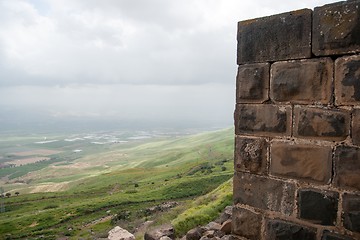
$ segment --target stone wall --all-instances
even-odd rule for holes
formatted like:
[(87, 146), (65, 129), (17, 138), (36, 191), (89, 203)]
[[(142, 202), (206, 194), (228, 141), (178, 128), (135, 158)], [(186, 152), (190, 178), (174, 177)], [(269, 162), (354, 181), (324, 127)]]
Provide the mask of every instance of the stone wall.
[(261, 240), (274, 239), (300, 239), (313, 240), (360, 239), (360, 0), (354, 0), (326, 5), (313, 10), (305, 9), (282, 14), (238, 22), (237, 62), (239, 66), (236, 80), (235, 143), (234, 204), (232, 228), (233, 234), (249, 239)]

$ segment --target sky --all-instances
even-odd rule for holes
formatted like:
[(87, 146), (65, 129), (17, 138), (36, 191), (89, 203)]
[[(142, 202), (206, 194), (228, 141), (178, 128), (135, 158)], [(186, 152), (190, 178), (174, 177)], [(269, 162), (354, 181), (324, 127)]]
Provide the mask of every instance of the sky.
[(321, 0), (286, 1), (282, 0), (253, 0), (249, 1), (229, 0), (0, 0), (0, 131), (9, 126), (20, 128), (26, 125), (66, 121), (76, 121), (82, 124), (93, 121), (100, 122), (126, 123), (142, 124), (150, 121), (155, 127), (175, 125), (179, 123), (188, 126), (224, 127), (232, 125), (235, 99), (236, 51), (236, 29), (238, 21), (280, 13), (303, 8), (312, 8), (336, 1)]

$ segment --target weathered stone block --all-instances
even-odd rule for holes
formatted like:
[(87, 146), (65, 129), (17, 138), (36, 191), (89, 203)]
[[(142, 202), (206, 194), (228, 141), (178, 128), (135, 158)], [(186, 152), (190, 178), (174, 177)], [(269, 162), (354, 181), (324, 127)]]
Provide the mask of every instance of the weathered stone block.
[(322, 192), (310, 189), (304, 189), (299, 191), (299, 198), (298, 202), (299, 206), (299, 217), (307, 220), (316, 224), (327, 225), (335, 225), (337, 214), (339, 193), (335, 192), (326, 191)]
[(261, 103), (267, 100), (268, 98), (270, 64), (266, 63), (259, 63), (257, 64), (248, 64), (239, 66), (236, 81), (237, 86), (236, 87), (236, 99), (237, 103)]
[(320, 7), (315, 7), (313, 15), (313, 29), (312, 42), (313, 52), (316, 56), (333, 55), (356, 52), (360, 52), (360, 1), (357, 0), (353, 1), (345, 1), (327, 5)]
[(360, 190), (360, 148), (344, 146), (340, 146), (336, 148), (335, 155), (335, 170), (334, 185), (338, 187), (351, 189)]
[(353, 238), (345, 236), (340, 234), (332, 233), (328, 231), (325, 230), (323, 233), (321, 240), (354, 240)]
[(287, 215), (291, 215), (293, 211), (295, 194), (295, 186), (294, 184), (272, 179), (257, 175), (241, 172), (236, 172), (234, 175), (234, 193), (234, 202), (235, 204), (239, 203), (249, 205), (259, 209), (275, 211), (280, 212)]
[(329, 103), (332, 97), (333, 62), (330, 58), (320, 58), (318, 59), (313, 59), (290, 61), (276, 62), (271, 67), (270, 94), (271, 99), (276, 102), (287, 103), (300, 103), (298, 104), (320, 103), (325, 104)]
[(323, 146), (299, 144), (294, 144), (290, 141), (285, 142), (272, 142), (270, 150), (271, 155), (270, 174), (299, 179), (316, 181), (324, 184), (329, 183), (332, 173), (332, 148), (328, 146)]
[(337, 59), (335, 63), (335, 100), (336, 104), (341, 105), (360, 105), (360, 55), (355, 55), (353, 56), (347, 56)]
[(237, 64), (273, 61), (293, 59), (306, 58), (311, 57), (311, 34), (312, 12), (309, 8), (300, 10), (261, 18), (242, 21), (238, 23), (238, 31), (237, 38), (238, 42), (237, 49)]
[(291, 106), (284, 106), (265, 104), (237, 104), (235, 112), (235, 134), (248, 134), (262, 136), (283, 136), (287, 135), (290, 136), (291, 132)]
[(262, 218), (261, 214), (255, 213), (246, 209), (238, 207), (234, 207), (233, 209), (232, 226), (232, 232), (242, 237), (246, 237), (247, 239), (256, 240), (260, 239), (261, 235), (261, 224)]
[(349, 135), (350, 121), (350, 112), (343, 110), (344, 111), (336, 110), (327, 110), (316, 108), (302, 107), (298, 106), (294, 108), (295, 122), (294, 136), (298, 137), (318, 139), (328, 140), (330, 141), (343, 140)]
[(360, 109), (356, 109), (353, 111), (352, 126), (352, 138), (353, 144), (359, 145), (360, 147)]
[(306, 240), (316, 240), (316, 229), (299, 225), (291, 222), (287, 222), (280, 220), (275, 220), (267, 220), (266, 224), (266, 228), (265, 239), (268, 240)]
[(248, 138), (244, 137), (236, 136), (235, 141), (235, 170), (240, 171), (246, 171), (259, 174), (266, 173), (267, 167), (267, 155), (268, 145), (265, 139), (259, 138)]
[(343, 213), (342, 215), (344, 223), (344, 227), (351, 231), (358, 232), (360, 232), (360, 195), (350, 194), (345, 193), (343, 196)]

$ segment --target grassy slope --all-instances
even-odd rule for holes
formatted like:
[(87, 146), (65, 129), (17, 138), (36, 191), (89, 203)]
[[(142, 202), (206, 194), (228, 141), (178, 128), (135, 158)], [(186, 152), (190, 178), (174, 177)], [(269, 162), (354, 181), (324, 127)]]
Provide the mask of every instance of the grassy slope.
[(130, 209), (132, 214), (128, 222), (128, 227), (132, 228), (131, 224), (135, 219), (150, 218), (143, 215), (144, 208), (155, 205), (160, 202), (172, 199), (180, 200), (203, 195), (228, 179), (232, 176), (233, 136), (232, 128), (225, 130), (168, 140), (153, 141), (139, 145), (130, 145), (120, 148), (112, 148), (107, 151), (85, 156), (76, 160), (77, 164), (88, 164), (89, 168), (80, 168), (69, 171), (69, 168), (45, 168), (37, 172), (37, 178), (33, 180), (33, 184), (41, 184), (54, 182), (59, 183), (66, 181), (67, 190), (62, 192), (29, 194), (20, 194), (19, 197), (5, 198), (6, 212), (0, 214), (0, 238), (6, 236), (14, 239), (27, 237), (32, 238), (43, 235), (49, 239), (64, 235), (70, 236), (74, 239), (81, 237), (90, 238), (89, 227), (101, 235), (110, 228), (110, 220), (96, 224), (89, 224), (95, 220), (107, 216), (110, 209), (111, 213), (120, 213)]

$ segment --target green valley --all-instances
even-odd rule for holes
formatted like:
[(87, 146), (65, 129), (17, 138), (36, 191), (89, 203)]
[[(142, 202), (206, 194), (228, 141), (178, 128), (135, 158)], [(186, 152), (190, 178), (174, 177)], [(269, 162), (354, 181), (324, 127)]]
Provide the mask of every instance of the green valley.
[[(231, 188), (229, 181), (233, 174), (233, 128), (191, 135), (167, 134), (140, 134), (136, 136), (123, 133), (119, 134), (75, 135), (70, 137), (64, 135), (43, 137), (41, 141), (38, 136), (31, 135), (21, 137), (3, 136), (0, 141), (0, 162), (3, 166), (0, 170), (1, 186), (6, 194), (10, 192), (11, 196), (1, 198), (4, 212), (0, 212), (0, 239), (58, 239), (62, 237), (66, 239), (89, 239), (106, 237), (108, 231), (116, 225), (123, 227), (134, 233), (142, 223), (150, 220), (157, 224), (172, 222), (179, 235), (192, 226), (183, 222), (198, 224), (214, 216), (227, 204), (231, 204)], [(148, 209), (168, 201), (177, 201), (177, 206), (166, 212), (149, 212)], [(206, 203), (205, 194), (214, 194), (208, 198), (216, 200)], [(141, 239), (141, 232), (136, 236)], [(194, 205), (194, 201), (201, 203)]]

